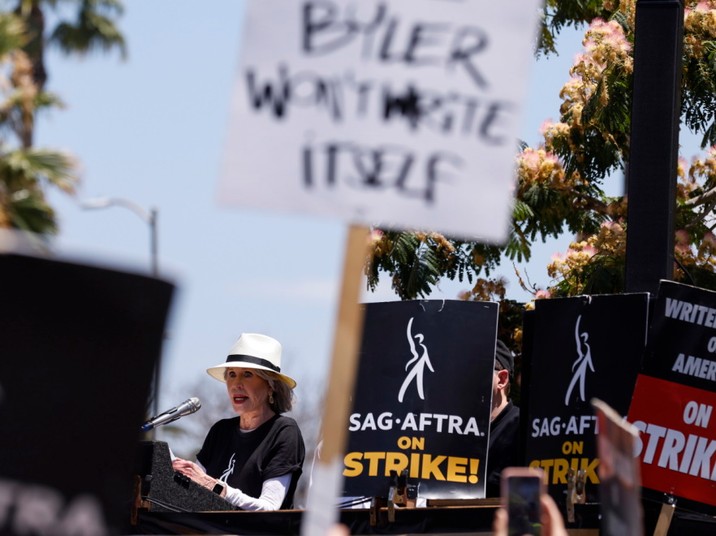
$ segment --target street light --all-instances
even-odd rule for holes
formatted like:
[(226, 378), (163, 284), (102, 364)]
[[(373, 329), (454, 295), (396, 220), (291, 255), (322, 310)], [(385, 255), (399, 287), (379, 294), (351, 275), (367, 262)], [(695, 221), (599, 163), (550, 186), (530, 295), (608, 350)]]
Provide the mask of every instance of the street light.
[[(158, 267), (158, 241), (157, 226), (158, 212), (156, 208), (145, 209), (130, 200), (124, 198), (106, 197), (98, 197), (79, 201), (79, 205), (84, 209), (102, 209), (117, 206), (127, 208), (138, 216), (149, 226), (150, 232), (150, 254), (151, 272), (152, 276), (156, 278), (159, 274)], [(156, 358), (153, 382), (153, 414), (156, 415), (160, 412), (158, 406), (159, 400), (160, 359)], [(155, 434), (152, 430), (151, 435)]]
[(150, 227), (150, 252), (151, 272), (154, 277), (158, 277), (158, 245), (157, 224), (158, 214), (157, 209), (151, 207), (148, 211), (135, 203), (125, 198), (103, 197), (98, 197), (85, 200), (79, 202), (80, 206), (85, 209), (99, 209), (108, 208), (114, 206), (120, 206), (128, 209), (133, 212), (143, 220)]

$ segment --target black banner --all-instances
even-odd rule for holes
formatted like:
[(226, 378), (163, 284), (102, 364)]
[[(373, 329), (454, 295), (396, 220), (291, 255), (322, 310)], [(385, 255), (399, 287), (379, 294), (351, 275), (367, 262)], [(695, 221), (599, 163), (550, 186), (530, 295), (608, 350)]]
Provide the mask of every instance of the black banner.
[(646, 343), (648, 312), (648, 294), (591, 296), (537, 301), (533, 319), (532, 347), (527, 350), (530, 382), (526, 416), (526, 459), (529, 466), (542, 468), (546, 472), (550, 494), (564, 506), (568, 485), (569, 472), (584, 471), (586, 502), (598, 502), (598, 463), (596, 441), (596, 418), (589, 400), (595, 397), (601, 399), (622, 415), (626, 415)]
[(433, 300), (367, 304), (359, 367), (351, 415), (348, 422), (349, 435), (347, 453), (344, 459), (344, 495), (386, 497), (388, 492), (391, 472), (399, 474), (407, 470), (407, 483), (419, 485), (418, 494), (426, 498), (484, 498), (487, 447), (498, 308), (496, 303)]

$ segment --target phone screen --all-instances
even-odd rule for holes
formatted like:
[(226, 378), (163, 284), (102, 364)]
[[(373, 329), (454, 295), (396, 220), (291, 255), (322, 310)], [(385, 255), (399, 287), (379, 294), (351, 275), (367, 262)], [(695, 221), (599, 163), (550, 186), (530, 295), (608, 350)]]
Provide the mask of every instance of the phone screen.
[(541, 511), (540, 504), (541, 482), (540, 477), (515, 475), (507, 478), (508, 508), (508, 536), (541, 535)]

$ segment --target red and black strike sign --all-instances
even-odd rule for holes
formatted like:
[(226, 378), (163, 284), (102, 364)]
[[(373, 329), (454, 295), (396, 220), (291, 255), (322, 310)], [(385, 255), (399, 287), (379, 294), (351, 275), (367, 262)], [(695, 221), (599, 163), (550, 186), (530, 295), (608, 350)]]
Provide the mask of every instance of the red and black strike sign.
[(644, 487), (716, 506), (716, 419), (713, 409), (716, 404), (716, 393), (701, 390), (641, 374), (637, 382), (634, 399), (629, 414), (629, 419), (640, 431), (640, 442), (637, 446), (637, 451), (642, 461), (642, 483)]
[(627, 419), (640, 430), (639, 455), (642, 461), (642, 479), (644, 489), (661, 492), (693, 502), (692, 507), (713, 512), (716, 505), (716, 419), (713, 409), (716, 403), (716, 293), (685, 285), (663, 281), (655, 304), (644, 366), (644, 374), (639, 375)]

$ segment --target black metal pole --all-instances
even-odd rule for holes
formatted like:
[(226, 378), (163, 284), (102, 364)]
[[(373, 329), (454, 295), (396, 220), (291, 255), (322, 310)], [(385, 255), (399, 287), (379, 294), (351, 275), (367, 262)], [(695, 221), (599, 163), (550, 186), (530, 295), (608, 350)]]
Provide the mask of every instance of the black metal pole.
[[(151, 271), (152, 277), (159, 278), (158, 249), (158, 210), (152, 206), (149, 212), (148, 224), (150, 228), (150, 251)], [(152, 390), (153, 414), (158, 415), (160, 410), (159, 407), (159, 401), (161, 374), (161, 356), (159, 356), (155, 362), (154, 375), (152, 385)], [(151, 439), (155, 439), (155, 433), (153, 429), (151, 432)]]
[(150, 250), (151, 272), (155, 278), (159, 278), (158, 255), (158, 210), (155, 208), (151, 208), (149, 212), (150, 240)]
[(681, 92), (684, 6), (681, 0), (637, 0), (636, 16), (630, 152), (627, 179), (627, 199), (626, 292), (657, 292), (659, 279), (673, 279), (674, 220)]

